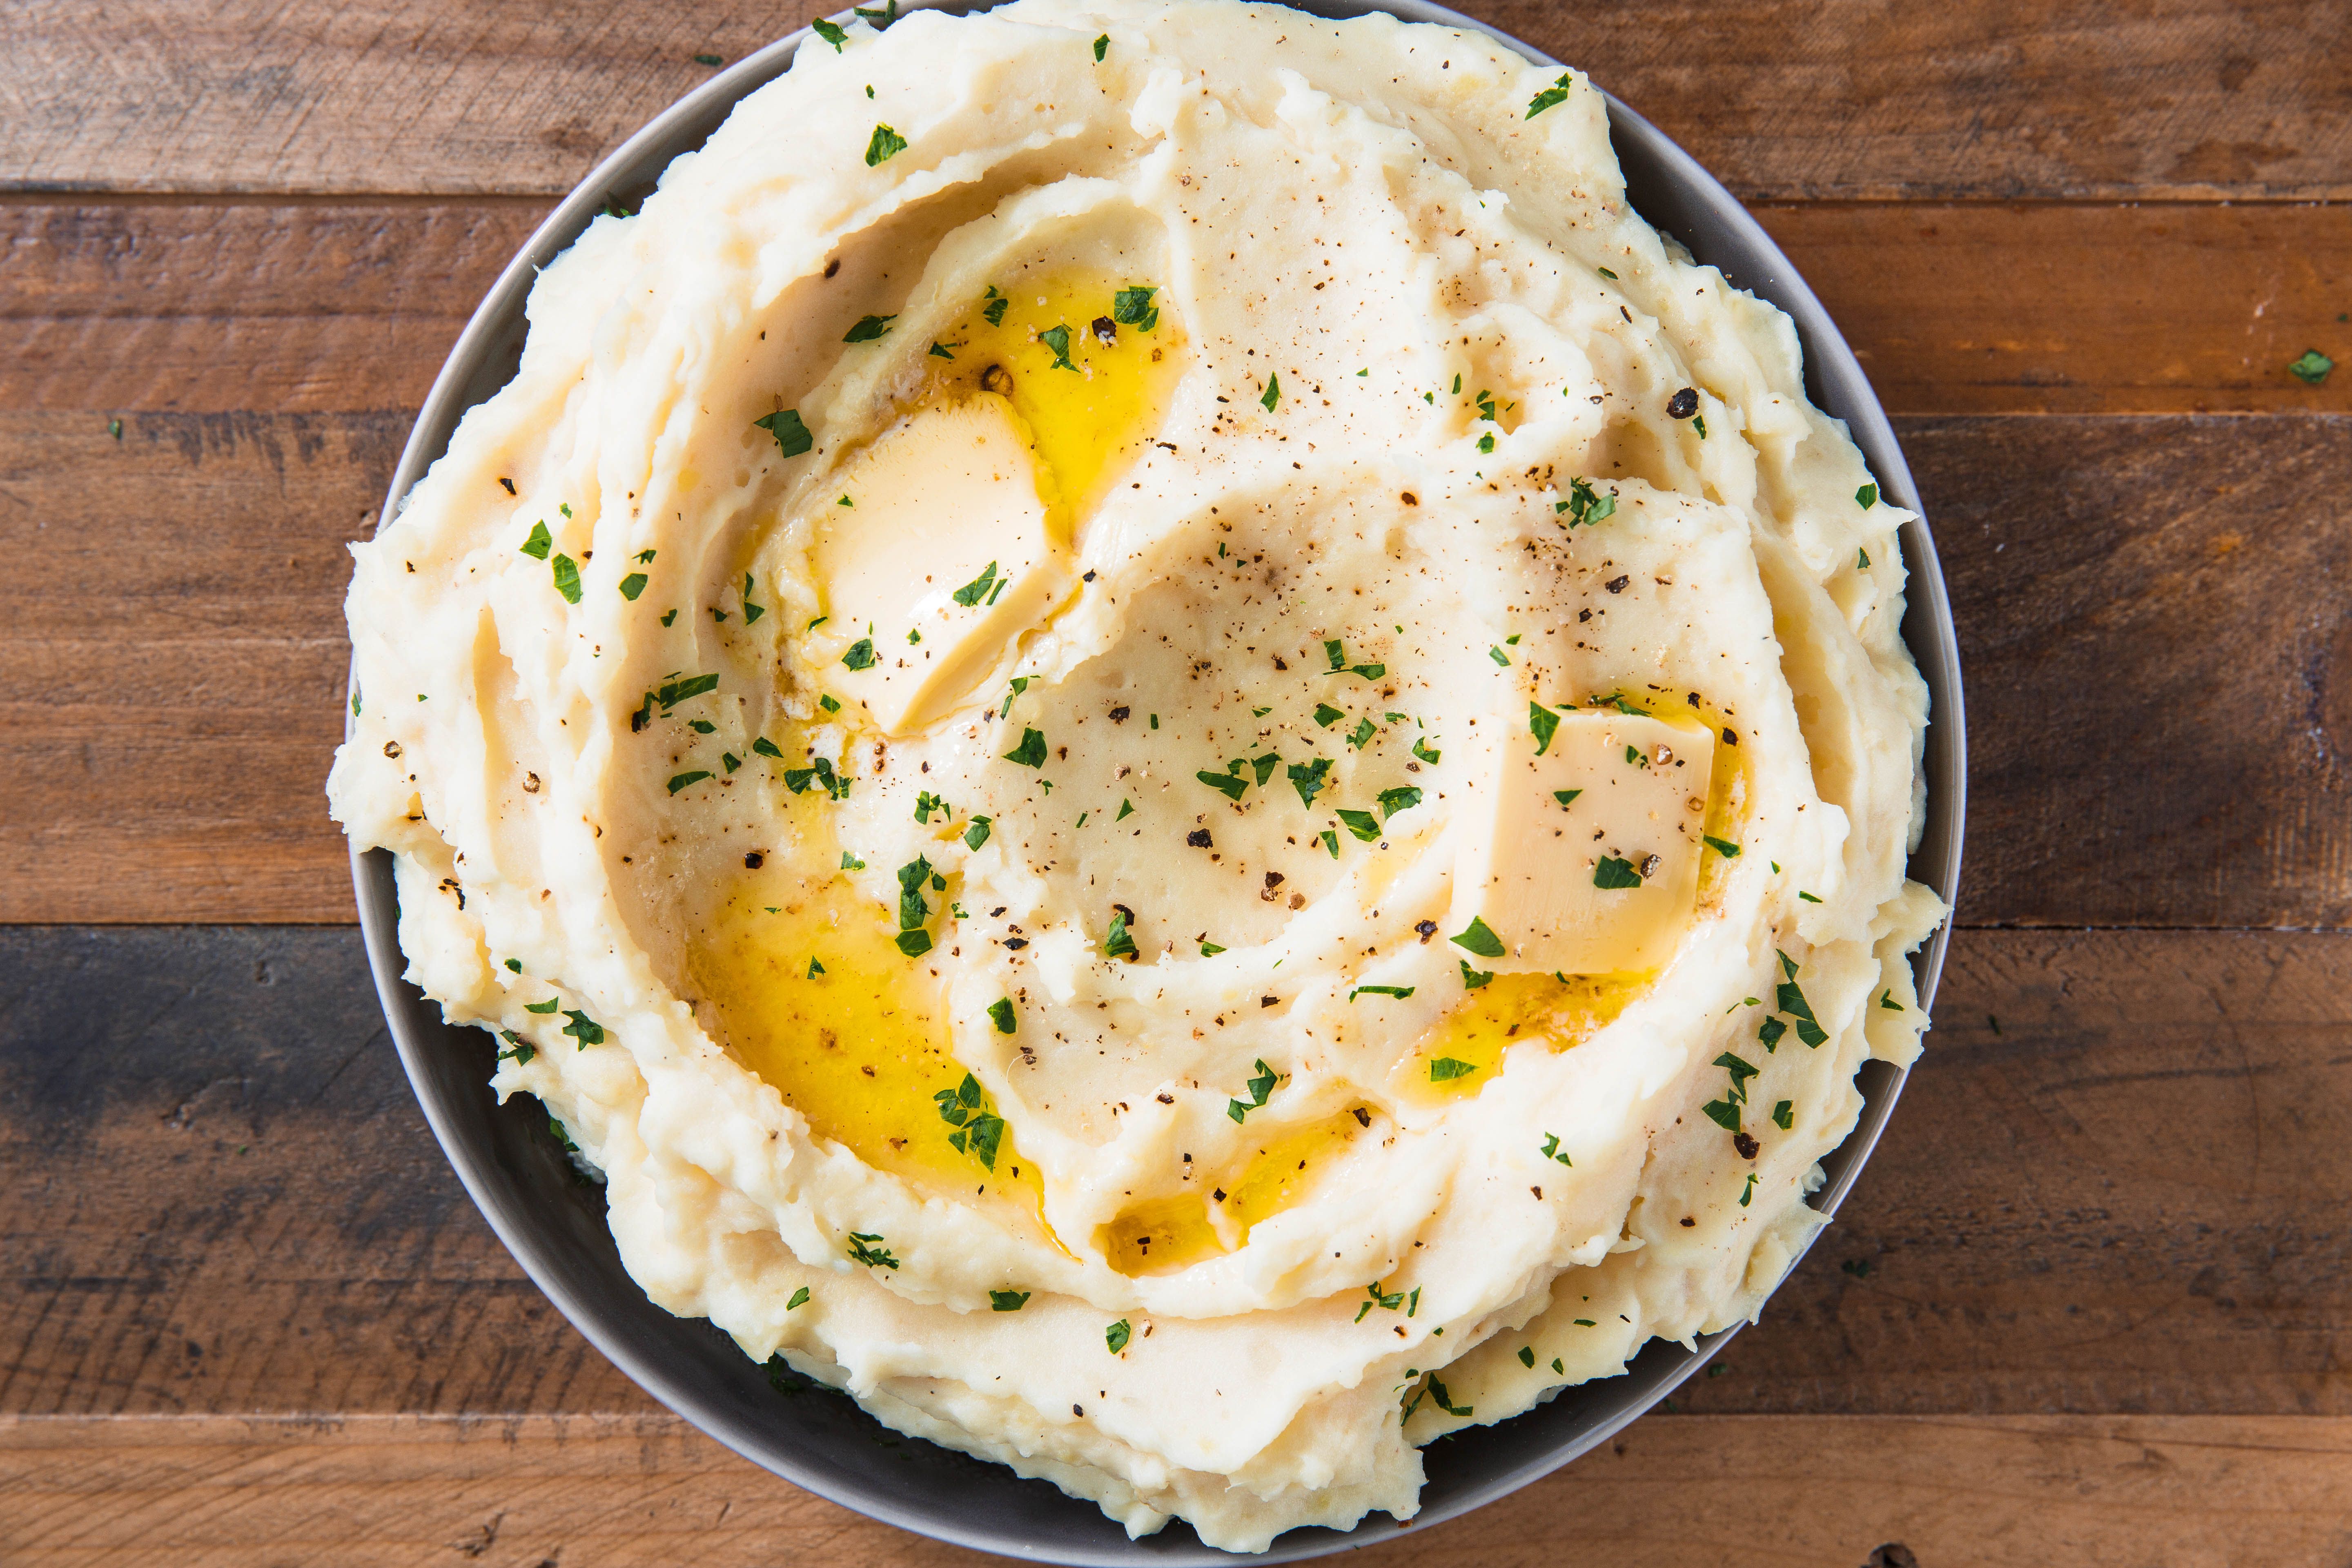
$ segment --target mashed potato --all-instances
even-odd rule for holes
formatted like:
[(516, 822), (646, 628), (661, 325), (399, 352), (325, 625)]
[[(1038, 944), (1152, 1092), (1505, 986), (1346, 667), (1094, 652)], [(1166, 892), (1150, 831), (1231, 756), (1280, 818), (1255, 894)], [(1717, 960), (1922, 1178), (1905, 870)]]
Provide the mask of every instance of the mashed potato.
[(1597, 90), (1465, 33), (1253, 5), (1025, 0), (964, 20), (925, 12), (814, 40), (629, 217), (602, 216), (535, 283), (523, 361), (357, 560), (348, 607), (361, 694), (329, 791), (355, 843), (394, 851), (409, 973), (457, 1020), (498, 1033), (497, 1089), (539, 1096), (604, 1180), (621, 1254), (653, 1300), (847, 1393), (890, 1426), (1051, 1479), (1143, 1534), (1179, 1516), (1223, 1548), (1416, 1509), (1423, 1445), (1755, 1312), (1814, 1226), (1818, 1162), (1855, 1124), (1859, 1065), (1913, 1057), (1923, 1025), (1905, 959), (1942, 912), (1904, 868), (1920, 822), (1926, 691), (1903, 645), (1898, 522), (1841, 426), (1808, 404), (1790, 323), (1664, 239), (1627, 206)]

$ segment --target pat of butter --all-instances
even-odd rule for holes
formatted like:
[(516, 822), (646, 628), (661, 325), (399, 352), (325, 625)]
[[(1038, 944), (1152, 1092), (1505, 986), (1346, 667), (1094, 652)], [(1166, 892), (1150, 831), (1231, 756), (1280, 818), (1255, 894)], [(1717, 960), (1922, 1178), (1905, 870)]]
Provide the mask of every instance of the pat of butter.
[(870, 665), (835, 666), (826, 683), (865, 705), (886, 733), (901, 734), (925, 726), (955, 706), (1065, 592), (1068, 575), (1049, 534), (1036, 463), (1021, 423), (1006, 398), (983, 392), (958, 404), (925, 409), (886, 432), (846, 471), (842, 491), (850, 504), (828, 503), (816, 529), (813, 562), (833, 634), (857, 662), (865, 661), (849, 638), (870, 638)]
[(1476, 772), (1464, 803), (1449, 935), (1480, 919), (1506, 948), (1503, 956), (1471, 960), (1473, 967), (1505, 972), (1556, 972), (1591, 974), (1654, 970), (1670, 960), (1695, 910), (1715, 735), (1702, 725), (1610, 711), (1564, 711), (1543, 755), (1524, 723), (1465, 752)]

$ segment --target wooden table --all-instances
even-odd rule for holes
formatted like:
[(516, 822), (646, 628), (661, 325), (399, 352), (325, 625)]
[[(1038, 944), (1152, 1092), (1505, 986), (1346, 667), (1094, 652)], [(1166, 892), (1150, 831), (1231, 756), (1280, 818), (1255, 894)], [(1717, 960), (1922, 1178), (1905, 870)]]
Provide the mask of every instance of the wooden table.
[[(1888, 1137), (1836, 1226), (1709, 1376), (1601, 1451), (1505, 1502), (1367, 1562), (1845, 1568), (1899, 1541), (1927, 1568), (2053, 1563), (2345, 1563), (2352, 1550), (2352, 363), (2314, 387), (2285, 369), (2307, 347), (2352, 361), (2351, 94), (2352, 39), (2341, 5), (1636, 0), (1616, 6), (1496, 0), (1484, 15), (1583, 68), (1664, 127), (1754, 205), (1842, 321), (1895, 416), (1946, 554), (1975, 719), (1969, 858), (1936, 1031)], [(546, 208), (607, 148), (709, 72), (805, 19), (807, 1), (394, 0), (10, 0), (0, 40), (0, 1563), (932, 1563), (971, 1560), (803, 1495), (706, 1441), (641, 1395), (557, 1317), (486, 1230), (425, 1130), (375, 1011), (321, 783), (340, 726), (345, 542), (367, 534), (407, 424), (468, 310)]]

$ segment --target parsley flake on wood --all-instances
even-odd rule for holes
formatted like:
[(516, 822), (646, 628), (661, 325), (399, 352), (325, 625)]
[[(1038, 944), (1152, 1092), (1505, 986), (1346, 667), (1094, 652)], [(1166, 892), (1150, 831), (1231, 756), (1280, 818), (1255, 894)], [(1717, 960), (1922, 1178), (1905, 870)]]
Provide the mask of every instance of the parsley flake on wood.
[(1563, 73), (1553, 86), (1541, 90), (1531, 99), (1524, 118), (1529, 120), (1566, 100), (1572, 93), (1572, 73)]
[(1228, 1116), (1237, 1123), (1242, 1123), (1249, 1111), (1265, 1106), (1278, 1079), (1278, 1075), (1261, 1058), (1255, 1063), (1258, 1074), (1246, 1081), (1245, 1086), (1251, 1096), (1251, 1100), (1229, 1099)]
[(1491, 959), (1505, 956), (1506, 947), (1502, 941), (1481, 918), (1475, 916), (1464, 931), (1449, 937), (1449, 941), (1475, 955)]
[(1031, 1292), (991, 1289), (989, 1293), (992, 1310), (999, 1312), (1018, 1311), (1031, 1298)]
[(847, 1254), (852, 1260), (862, 1265), (898, 1269), (899, 1262), (889, 1251), (877, 1246), (887, 1238), (878, 1234), (852, 1233), (848, 1239)]
[(2335, 365), (2335, 362), (2316, 349), (2308, 349), (2286, 367), (2290, 373), (2309, 385), (2317, 386), (2325, 383)]
[(1107, 1326), (1105, 1332), (1106, 1346), (1109, 1352), (1116, 1355), (1124, 1351), (1130, 1342), (1132, 1330), (1129, 1320), (1122, 1319)]
[(547, 560), (552, 546), (551, 537), (543, 520), (536, 521), (528, 538), (519, 548), (521, 552), (541, 560)]
[(865, 155), (865, 162), (870, 167), (885, 163), (907, 148), (909, 143), (888, 125), (877, 123), (874, 128)]
[(1601, 857), (1595, 869), (1592, 885), (1598, 889), (1612, 890), (1636, 889), (1643, 885), (1643, 879), (1640, 871), (1627, 859), (1605, 855)]
[(813, 447), (813, 437), (796, 409), (784, 409), (751, 422), (754, 426), (768, 429), (778, 443), (781, 457), (791, 458), (807, 453)]

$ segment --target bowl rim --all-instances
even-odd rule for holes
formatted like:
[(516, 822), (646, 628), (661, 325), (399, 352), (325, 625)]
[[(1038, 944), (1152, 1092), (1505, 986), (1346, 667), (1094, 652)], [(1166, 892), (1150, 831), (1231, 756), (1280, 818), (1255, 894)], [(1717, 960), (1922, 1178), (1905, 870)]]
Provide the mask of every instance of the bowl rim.
[[(493, 1097), (485, 1074), (447, 1061), (451, 1037), (479, 1041), (478, 1030), (453, 1028), (404, 975), (392, 855), (353, 849), (351, 861), (363, 941), (388, 1027), (435, 1138), (499, 1240), (569, 1322), (646, 1393), (706, 1435), (785, 1480), (864, 1515), (936, 1540), (1025, 1560), (1076, 1564), (1295, 1562), (1431, 1530), (1528, 1484), (1604, 1442), (1697, 1373), (1743, 1324), (1681, 1343), (1648, 1341), (1620, 1377), (1575, 1385), (1527, 1412), (1463, 1436), (1528, 1430), (1544, 1412), (1567, 1405), (1574, 1424), (1567, 1434), (1493, 1463), (1433, 1498), (1434, 1464), (1420, 1513), (1400, 1525), (1375, 1512), (1347, 1532), (1309, 1526), (1286, 1532), (1263, 1554), (1236, 1554), (1204, 1545), (1178, 1520), (1158, 1534), (1131, 1540), (1090, 1500), (1064, 1497), (1080, 1539), (950, 1517), (921, 1489), (889, 1485), (878, 1467), (818, 1467), (782, 1452), (739, 1410), (693, 1386), (646, 1345), (635, 1314), (605, 1299), (528, 1202), (530, 1180), (489, 1147), (480, 1127)], [(1627, 174), (1629, 205), (1733, 282), (1780, 307), (1796, 326), (1812, 403), (1843, 423), (1876, 475), (1882, 497), (1914, 514), (1898, 531), (1908, 575), (1902, 634), (1930, 691), (1924, 818), (1908, 872), (1941, 896), (1948, 914), (1911, 959), (1921, 1008), (1931, 1010), (1949, 940), (1965, 828), (1965, 714), (1956, 632), (1934, 540), (1891, 423), (1841, 331), (1769, 235), (1714, 176), (1643, 117), (1604, 89), (1612, 145)], [(506, 384), (530, 284), (611, 201), (648, 188), (675, 157), (700, 144), (741, 99), (784, 73), (812, 30), (803, 27), (743, 58), (670, 105), (602, 160), (536, 228), (470, 317), (420, 409), (378, 515), (387, 521), (444, 449), (464, 411)], [(1854, 1079), (1865, 1101), (1852, 1132), (1822, 1161), (1828, 1178), (1811, 1206), (1833, 1216), (1879, 1140), (1910, 1068), (1866, 1061)], [(1426, 0), (1286, 0), (1289, 8), (1331, 21), (1381, 13), (1481, 35), (1545, 68), (1563, 63), (1498, 28)], [(899, 9), (969, 14), (993, 8), (992, 0), (910, 0)], [(1006, 1489), (1047, 1486), (991, 1463)], [(1784, 1284), (1825, 1225), (1808, 1237), (1780, 1283)], [(1650, 189), (1637, 200), (1632, 192), (1637, 165)], [(346, 697), (358, 692), (355, 663)]]

